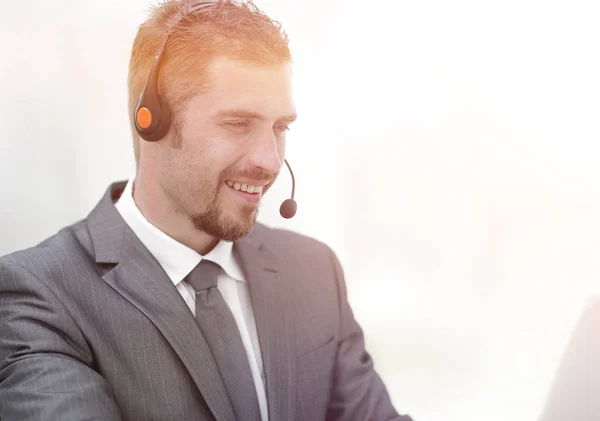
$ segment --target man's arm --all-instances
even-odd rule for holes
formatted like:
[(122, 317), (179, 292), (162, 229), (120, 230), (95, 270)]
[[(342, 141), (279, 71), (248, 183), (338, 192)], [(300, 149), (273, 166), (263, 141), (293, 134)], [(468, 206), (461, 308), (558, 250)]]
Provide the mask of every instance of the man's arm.
[(5, 421), (53, 420), (70, 421), (115, 421), (121, 419), (118, 408), (105, 381), (100, 374), (90, 368), (93, 359), (85, 340), (74, 319), (51, 289), (35, 276), (15, 263), (6, 259), (0, 259), (0, 420)]
[(374, 369), (373, 362), (365, 347), (363, 332), (355, 319), (347, 298), (347, 292), (342, 268), (334, 253), (330, 252), (338, 284), (341, 330), (334, 372), (333, 388), (327, 415), (327, 421), (411, 421), (409, 416), (400, 416), (393, 407), (388, 393), (381, 379)]

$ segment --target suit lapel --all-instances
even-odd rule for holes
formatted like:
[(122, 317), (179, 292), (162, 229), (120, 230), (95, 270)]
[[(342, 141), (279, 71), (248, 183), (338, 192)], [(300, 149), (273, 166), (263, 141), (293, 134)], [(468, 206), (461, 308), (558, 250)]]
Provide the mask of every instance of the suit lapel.
[(280, 277), (278, 269), (278, 262), (274, 254), (263, 245), (259, 235), (254, 232), (235, 243), (234, 250), (244, 270), (249, 287), (256, 322), (264, 368), (270, 421), (293, 421), (295, 415), (296, 383), (296, 374), (295, 333), (290, 310), (293, 304), (291, 289)]
[(114, 206), (113, 200), (120, 195), (119, 188), (122, 192), (125, 183), (115, 183), (88, 218), (88, 225), (92, 237), (97, 263), (117, 263), (114, 269), (104, 275), (103, 279), (121, 295), (148, 317), (167, 340), (187, 368), (213, 414), (218, 421), (233, 421), (234, 417), (226, 391), (211, 352), (192, 314), (163, 269), (126, 224)]

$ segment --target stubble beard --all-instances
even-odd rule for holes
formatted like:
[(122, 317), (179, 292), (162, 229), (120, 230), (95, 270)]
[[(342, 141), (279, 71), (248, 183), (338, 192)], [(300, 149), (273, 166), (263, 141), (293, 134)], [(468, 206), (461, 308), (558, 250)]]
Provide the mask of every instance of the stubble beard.
[(259, 208), (256, 206), (249, 205), (245, 206), (235, 205), (234, 215), (226, 211), (223, 207), (219, 198), (220, 189), (228, 188), (224, 183), (220, 183), (212, 192), (210, 201), (205, 201), (206, 207), (203, 212), (190, 215), (191, 220), (195, 229), (208, 234), (216, 238), (231, 242), (239, 239), (247, 235), (255, 225)]

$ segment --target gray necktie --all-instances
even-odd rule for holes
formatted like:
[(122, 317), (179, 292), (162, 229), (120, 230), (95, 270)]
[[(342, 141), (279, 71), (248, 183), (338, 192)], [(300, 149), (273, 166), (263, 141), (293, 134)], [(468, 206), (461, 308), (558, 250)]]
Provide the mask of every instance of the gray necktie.
[(222, 268), (216, 263), (203, 259), (186, 278), (196, 292), (196, 301), (195, 305), (196, 319), (213, 354), (231, 402), (237, 421), (260, 421), (261, 417), (256, 391), (246, 351), (243, 345), (240, 333), (234, 318), (228, 306), (217, 287), (218, 276)]

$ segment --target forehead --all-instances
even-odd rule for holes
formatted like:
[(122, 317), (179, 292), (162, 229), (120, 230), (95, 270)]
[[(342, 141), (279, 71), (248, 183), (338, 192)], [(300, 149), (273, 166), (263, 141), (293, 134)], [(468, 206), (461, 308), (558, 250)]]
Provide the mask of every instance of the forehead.
[(295, 114), (292, 90), (292, 72), (290, 63), (270, 65), (264, 65), (252, 64), (239, 60), (224, 58), (216, 58), (210, 63), (208, 78), (208, 89), (198, 96), (197, 105), (202, 106), (208, 113), (216, 113), (224, 109), (248, 109), (262, 114), (267, 118), (277, 119), (282, 115)]

